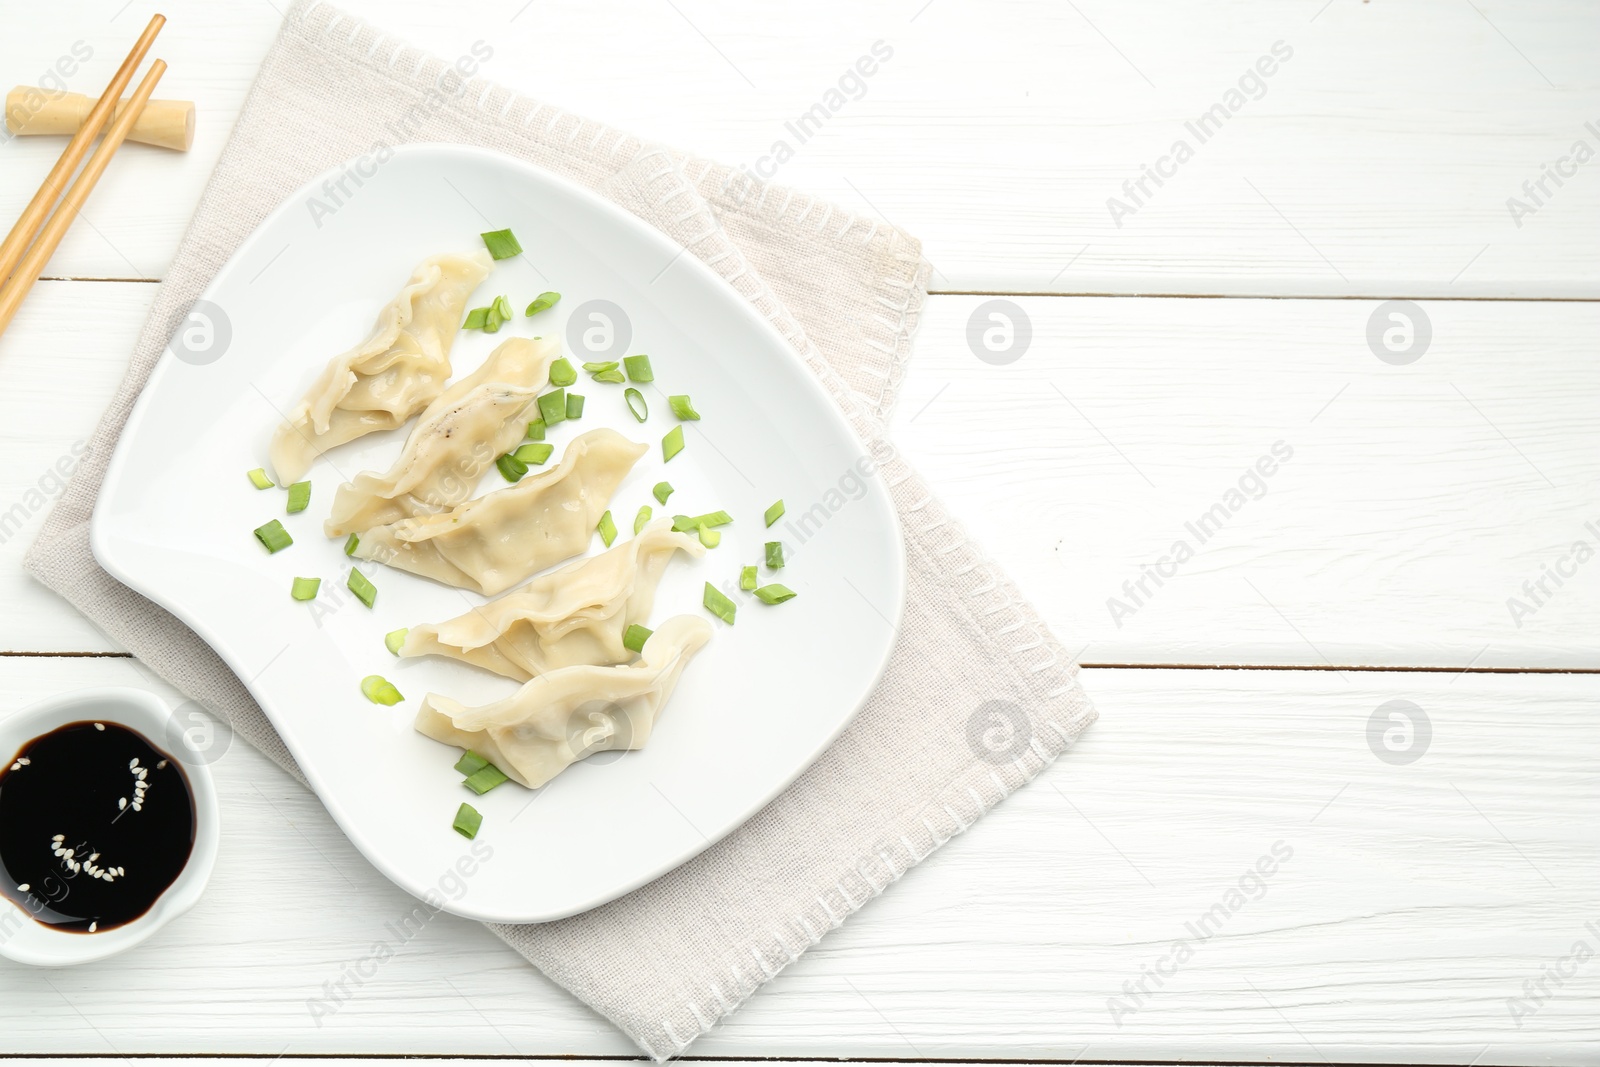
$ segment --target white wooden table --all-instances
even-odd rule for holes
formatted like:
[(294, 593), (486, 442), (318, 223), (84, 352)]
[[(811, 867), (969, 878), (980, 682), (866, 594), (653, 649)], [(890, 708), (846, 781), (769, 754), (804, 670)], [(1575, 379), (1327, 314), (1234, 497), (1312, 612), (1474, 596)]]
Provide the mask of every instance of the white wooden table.
[[(1593, 1064), (1599, 1057), (1600, 901), (1600, 566), (1574, 544), (1600, 547), (1600, 255), (1600, 162), (1562, 164), (1577, 140), (1600, 150), (1600, 10), (1584, 0), (1022, 2), (822, 0), (777, 11), (727, 0), (630, 0), (621, 10), (577, 0), (351, 0), (350, 8), (446, 56), (489, 41), (488, 75), (576, 111), (752, 168), (876, 40), (894, 55), (775, 175), (920, 235), (938, 274), (895, 428), (902, 446), (1080, 654), (1102, 718), (1070, 756), (804, 956), (692, 1051), (727, 1058)], [(253, 1054), (631, 1057), (631, 1044), (474, 924), (440, 916), (333, 1015), (315, 1022), (305, 1007), (410, 904), (352, 851), (311, 795), (241, 743), (216, 768), (225, 817), (222, 861), (203, 905), (135, 954), (58, 974), (0, 966), (0, 1052), (22, 1055)], [(280, 0), (172, 0), (158, 51), (172, 66), (161, 92), (200, 104), (194, 152), (125, 149), (0, 349), (0, 715), (49, 694), (100, 683), (153, 684), (95, 628), (21, 574), (20, 559), (58, 488), (50, 468), (91, 432), (278, 21)], [(82, 40), (94, 53), (70, 88), (96, 93), (153, 7), (148, 0), (67, 0), (6, 11), (0, 80), (29, 83)], [(966, 341), (970, 316), (1002, 297), (1032, 324), (1030, 348), (1006, 366), (979, 360)], [(1386, 299), (1412, 299), (1432, 338), (1412, 363), (1379, 359), (1368, 326)], [(61, 145), (17, 140), (0, 145), (0, 217), (14, 218)], [(1274, 846), (1293, 853), (1188, 959), (1173, 945)], [(1394, 752), (1369, 733), (1375, 711), (1408, 700), (1428, 721)], [(1277, 442), (1293, 455), (1235, 499), (1228, 493)], [(1213, 524), (1190, 560), (1164, 560), (1205, 514)], [(1210, 111), (1215, 128), (1202, 143), (1184, 126)]]

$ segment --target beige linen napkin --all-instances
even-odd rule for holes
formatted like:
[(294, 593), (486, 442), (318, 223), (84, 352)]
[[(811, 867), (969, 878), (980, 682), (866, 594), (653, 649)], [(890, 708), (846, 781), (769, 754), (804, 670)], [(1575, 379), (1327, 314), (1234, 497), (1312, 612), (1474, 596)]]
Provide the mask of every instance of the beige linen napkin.
[[(655, 1059), (675, 1055), (875, 894), (1040, 771), (1095, 717), (1069, 655), (898, 455), (884, 431), (923, 302), (928, 269), (916, 241), (889, 226), (785, 189), (729, 190), (738, 172), (654, 145), (518, 95), (418, 51), (327, 5), (301, 0), (269, 53), (134, 350), (126, 378), (106, 413), (77, 476), (26, 559), (28, 568), (175, 687), (215, 711), (291, 773), (299, 774), (268, 720), (216, 655), (178, 620), (105, 574), (90, 553), (88, 526), (105, 469), (131, 407), (189, 305), (265, 215), (313, 174), (381, 145), (409, 141), (460, 142), (496, 149), (580, 181), (666, 233), (709, 265), (773, 322), (825, 384), (879, 464), (903, 524), (909, 559), (909, 597), (892, 659), (877, 691), (838, 741), (782, 795), (735, 832), (688, 863), (623, 898), (573, 918), (543, 925), (494, 927), (496, 933), (550, 977), (617, 1024)], [(790, 501), (792, 514), (815, 502)]]

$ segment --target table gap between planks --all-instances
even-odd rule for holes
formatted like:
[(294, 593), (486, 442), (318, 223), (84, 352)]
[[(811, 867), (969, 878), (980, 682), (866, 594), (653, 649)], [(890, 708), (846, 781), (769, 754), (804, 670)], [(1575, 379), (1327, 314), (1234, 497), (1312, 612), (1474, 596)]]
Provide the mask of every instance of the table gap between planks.
[[(926, 241), (934, 289), (894, 421), (895, 439), (1078, 655), (1103, 718), (1069, 757), (826, 939), (694, 1048), (697, 1058), (1161, 1062), (1589, 1063), (1600, 1050), (1600, 965), (1572, 961), (1599, 921), (1600, 569), (1576, 563), (1576, 542), (1600, 543), (1594, 340), (1600, 333), (1600, 170), (1572, 163), (1576, 141), (1600, 147), (1599, 18), (1582, 2), (1261, 3), (818, 3), (776, 11), (711, 0), (634, 1), (620, 14), (576, 2), (362, 0), (347, 7), (449, 58), (490, 42), (484, 76), (897, 223)], [(412, 905), (351, 852), (316, 800), (240, 743), (217, 769), (227, 815), (223, 863), (202, 907), (134, 956), (56, 975), (1, 968), (0, 1054), (92, 1056), (178, 1054), (632, 1057), (628, 1042), (470, 923), (440, 915), (331, 1016), (311, 1007)], [(0, 350), (0, 668), (8, 708), (88, 684), (141, 684), (182, 700), (19, 570), (21, 556), (116, 384), (160, 278), (281, 16), (271, 2), (175, 0), (159, 51), (173, 66), (162, 92), (199, 102), (199, 136), (188, 158), (132, 146), (121, 155)], [(94, 92), (152, 5), (109, 0), (9, 12), (0, 65), (18, 83), (86, 50), (68, 88)], [(1217, 936), (1156, 984), (1149, 976), (1199, 917), (1279, 843), (1293, 855)], [(17, 138), (0, 145), (0, 216), (15, 217), (60, 144)], [(1432, 338), (1415, 363), (1385, 363), (1368, 338), (1396, 299), (1414, 300)], [(1385, 762), (1379, 709), (1397, 699), (1423, 710), (1431, 731), (1421, 759)], [(1030, 338), (1010, 363), (979, 356), (995, 311)], [(880, 40), (893, 54), (840, 85)]]

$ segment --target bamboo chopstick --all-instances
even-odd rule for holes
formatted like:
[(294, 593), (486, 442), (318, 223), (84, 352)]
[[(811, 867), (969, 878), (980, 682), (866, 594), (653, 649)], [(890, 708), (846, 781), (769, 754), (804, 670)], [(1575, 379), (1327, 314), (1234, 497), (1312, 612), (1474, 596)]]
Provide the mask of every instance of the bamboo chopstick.
[(76, 169), (118, 103), (124, 90), (148, 52), (166, 20), (158, 13), (152, 19), (44, 181), (0, 247), (0, 286), (6, 282)]
[(101, 142), (16, 268), (10, 280), (0, 287), (0, 334), (4, 331), (116, 152), (139, 117), (166, 68), (166, 64), (157, 58), (129, 100), (126, 107), (109, 128)]

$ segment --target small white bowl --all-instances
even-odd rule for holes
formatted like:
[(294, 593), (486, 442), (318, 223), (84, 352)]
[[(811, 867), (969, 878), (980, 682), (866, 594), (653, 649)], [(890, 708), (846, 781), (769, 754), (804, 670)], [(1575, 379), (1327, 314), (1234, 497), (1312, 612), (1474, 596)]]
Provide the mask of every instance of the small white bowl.
[(9, 759), (30, 740), (69, 723), (86, 720), (117, 724), (139, 733), (153, 746), (177, 758), (190, 786), (195, 809), (195, 840), (188, 862), (175, 880), (144, 915), (117, 928), (92, 934), (59, 931), (40, 923), (9, 898), (0, 898), (0, 955), (21, 963), (38, 966), (68, 966), (104, 959), (138, 945), (197, 903), (212, 872), (219, 844), (219, 811), (213, 782), (205, 757), (184, 731), (170, 728), (173, 718), (169, 707), (153, 694), (133, 688), (107, 687), (79, 691), (42, 701), (0, 720), (0, 757)]

